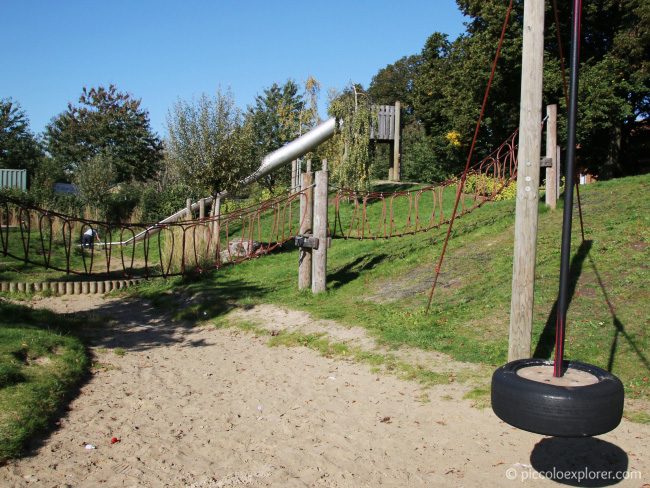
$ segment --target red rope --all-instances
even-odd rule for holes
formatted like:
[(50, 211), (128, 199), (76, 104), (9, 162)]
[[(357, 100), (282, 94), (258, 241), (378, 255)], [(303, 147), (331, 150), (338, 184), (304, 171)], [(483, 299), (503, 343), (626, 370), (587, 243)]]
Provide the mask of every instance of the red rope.
[(450, 237), (452, 228), (455, 220), (462, 192), (470, 166), (482, 121), (484, 116), (487, 103), (496, 70), (497, 63), (499, 59), (509, 20), (513, 7), (513, 0), (510, 0), (504, 21), (496, 53), (492, 64), (491, 71), (487, 86), (485, 92), (479, 117), (477, 121), (472, 141), (466, 163), (465, 169), (462, 175), (460, 184), (457, 191), (452, 216), (450, 220), (447, 232), (440, 257), (435, 269), (436, 272), (429, 296), (426, 312), (429, 312), (433, 296)]

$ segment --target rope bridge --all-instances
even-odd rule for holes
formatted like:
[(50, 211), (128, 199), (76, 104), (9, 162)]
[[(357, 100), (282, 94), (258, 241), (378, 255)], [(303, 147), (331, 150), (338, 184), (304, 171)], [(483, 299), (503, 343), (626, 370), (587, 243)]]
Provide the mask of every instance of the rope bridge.
[[(278, 197), (225, 214), (194, 220), (188, 213), (186, 221), (161, 224), (103, 222), (76, 217), (41, 208), (10, 197), (0, 196), (0, 251), (2, 255), (29, 265), (50, 269), (73, 275), (136, 278), (165, 277), (217, 269), (267, 254), (278, 249), (298, 235), (302, 221), (299, 208), (300, 198), (308, 198), (310, 193), (307, 188), (289, 195)], [(333, 238), (356, 239), (393, 238), (425, 232), (449, 223), (451, 211), (445, 211), (445, 201), (450, 199), (449, 188), (460, 191), (459, 180), (454, 178), (439, 184), (409, 191), (387, 192), (364, 192), (338, 188), (330, 199), (329, 233)], [(461, 195), (461, 216), (497, 198), (512, 182), (516, 175), (516, 131), (501, 146), (471, 168), (469, 174), (474, 180), (472, 191)]]
[(462, 193), (459, 178), (449, 179), (439, 184), (414, 190), (393, 192), (365, 192), (348, 189), (337, 189), (334, 199), (334, 223), (330, 230), (331, 237), (341, 237), (345, 239), (371, 239), (400, 237), (428, 231), (449, 223), (452, 211), (445, 212), (445, 195), (450, 196), (447, 188), (455, 188), (454, 197), (457, 192), (461, 192), (461, 208), (460, 215), (466, 214), (488, 202), (497, 199), (516, 177), (517, 160), (516, 147), (516, 131), (488, 156), (471, 167), (467, 177), (474, 183), (470, 193)]
[[(302, 191), (286, 196), (272, 199), (216, 217), (176, 222), (163, 224), (103, 222), (76, 217), (40, 208), (9, 197), (0, 196), (0, 250), (2, 255), (27, 264), (75, 275), (97, 275), (133, 278), (165, 277), (220, 268), (225, 265), (238, 263), (274, 251), (296, 235), (300, 224), (298, 207)], [(88, 232), (92, 239), (83, 239)]]

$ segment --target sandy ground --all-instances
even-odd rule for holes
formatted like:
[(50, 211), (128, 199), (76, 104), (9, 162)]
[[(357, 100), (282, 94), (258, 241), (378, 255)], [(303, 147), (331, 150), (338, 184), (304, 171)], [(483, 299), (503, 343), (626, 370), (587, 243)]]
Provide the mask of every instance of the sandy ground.
[[(235, 328), (193, 327), (176, 323), (143, 302), (75, 296), (42, 299), (34, 305), (72, 314), (84, 310), (105, 318), (103, 328), (89, 331), (97, 366), (57, 428), (25, 457), (0, 467), (0, 486), (214, 487), (297, 486), (361, 487), (388, 486), (551, 486), (557, 482), (539, 479), (538, 471), (579, 472), (629, 473), (637, 479), (622, 481), (619, 486), (650, 487), (650, 427), (625, 422), (613, 432), (596, 439), (569, 439), (547, 438), (516, 430), (498, 420), (489, 409), (478, 409), (462, 397), (465, 386), (456, 384), (436, 386), (425, 391), (417, 383), (374, 372), (367, 366), (350, 361), (326, 358), (307, 348), (268, 347), (268, 336), (258, 337)], [(304, 314), (266, 306), (232, 312), (232, 320), (249, 320), (272, 330), (306, 327), (308, 332), (330, 330), (333, 340), (352, 341), (365, 347), (377, 348), (361, 329), (348, 329), (334, 323), (308, 321)], [(444, 363), (444, 357), (405, 350), (400, 357), (419, 362)], [(585, 486), (609, 486), (615, 481), (591, 480)], [(473, 369), (471, 365), (451, 363), (453, 367)], [(93, 444), (97, 449), (86, 449), (84, 444)], [(564, 483), (576, 486), (575, 478)], [(121, 440), (111, 445), (111, 437)]]

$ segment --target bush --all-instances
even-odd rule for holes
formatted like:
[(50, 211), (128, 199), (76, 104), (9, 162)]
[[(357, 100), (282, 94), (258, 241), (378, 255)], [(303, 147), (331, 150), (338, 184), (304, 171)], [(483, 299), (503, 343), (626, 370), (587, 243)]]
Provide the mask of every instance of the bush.
[(464, 189), (464, 193), (475, 194), (486, 197), (492, 197), (496, 192), (495, 201), (510, 200), (516, 199), (516, 181), (505, 182), (498, 179), (481, 174), (470, 174), (466, 179)]

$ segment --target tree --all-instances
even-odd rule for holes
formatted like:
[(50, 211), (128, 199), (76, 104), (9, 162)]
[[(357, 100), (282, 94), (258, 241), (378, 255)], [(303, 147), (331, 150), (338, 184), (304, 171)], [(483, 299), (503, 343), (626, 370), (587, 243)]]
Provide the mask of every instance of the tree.
[(10, 99), (0, 99), (0, 168), (11, 169), (27, 169), (30, 180), (34, 177), (35, 171), (43, 157), (42, 147), (29, 129), (29, 121), (25, 113), (18, 104)]
[(155, 174), (163, 155), (162, 143), (151, 130), (148, 112), (141, 108), (141, 101), (124, 92), (120, 92), (113, 84), (107, 88), (102, 86), (90, 89), (84, 88), (76, 106), (69, 102), (67, 110), (52, 120), (46, 129), (45, 140), (48, 152), (69, 177), (73, 177), (82, 164), (99, 155), (113, 160), (116, 182), (144, 181)]
[[(299, 87), (293, 80), (289, 80), (282, 86), (275, 83), (263, 91), (263, 95), (257, 95), (255, 99), (255, 105), (248, 108), (247, 119), (251, 124), (254, 138), (257, 158), (260, 162), (264, 156), (293, 140), (310, 128), (314, 120), (313, 105), (318, 88), (317, 83), (310, 78), (307, 93), (311, 101), (310, 107), (306, 104), (304, 95), (299, 93)], [(288, 165), (278, 169), (263, 180), (270, 192), (280, 182), (288, 184), (290, 172)]]
[(371, 172), (370, 141), (371, 128), (377, 124), (376, 115), (372, 109), (370, 98), (361, 85), (353, 84), (342, 92), (334, 95), (329, 105), (329, 114), (337, 119), (340, 135), (334, 139), (339, 149), (338, 160), (332, 161), (332, 178), (340, 185), (357, 189), (368, 187)]
[(241, 111), (235, 106), (232, 94), (218, 91), (214, 98), (203, 94), (198, 100), (190, 102), (179, 100), (168, 115), (169, 145), (169, 158), (176, 168), (183, 182), (191, 188), (214, 196), (223, 191), (236, 192), (239, 182), (253, 170), (256, 165), (252, 124), (244, 121)]
[(404, 107), (403, 120), (404, 125), (408, 125), (412, 121), (412, 117), (414, 102), (414, 81), (418, 71), (422, 59), (420, 55), (414, 55), (410, 56), (405, 56), (381, 69), (374, 75), (368, 88), (368, 92), (373, 104), (384, 105), (391, 105), (399, 100)]
[[(645, 0), (603, 0), (584, 4), (581, 53), (578, 138), (580, 143), (579, 164), (604, 177), (609, 177), (639, 171), (632, 160), (637, 151), (639, 126), (647, 123), (650, 104), (650, 7)], [(451, 43), (443, 34), (435, 33), (427, 41), (423, 49), (414, 82), (414, 116), (423, 126), (427, 135), (444, 144), (432, 144), (433, 160), (442, 161), (448, 148), (444, 147), (445, 135), (458, 132), (461, 145), (454, 167), (456, 172), (462, 168), (482, 101), (491, 63), (504, 19), (507, 2), (500, 0), (457, 0), (459, 8), (468, 19), (466, 32)], [(523, 2), (519, 0), (515, 4), (505, 38), (477, 146), (477, 159), (501, 143), (518, 125), (521, 66), (521, 48), (523, 13)], [(558, 27), (565, 55), (569, 52), (571, 2), (558, 2), (560, 25), (556, 26), (552, 2), (547, 2), (546, 18), (544, 84), (544, 102), (560, 104), (560, 142), (564, 138), (566, 118), (557, 33)]]

